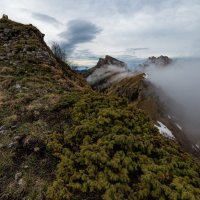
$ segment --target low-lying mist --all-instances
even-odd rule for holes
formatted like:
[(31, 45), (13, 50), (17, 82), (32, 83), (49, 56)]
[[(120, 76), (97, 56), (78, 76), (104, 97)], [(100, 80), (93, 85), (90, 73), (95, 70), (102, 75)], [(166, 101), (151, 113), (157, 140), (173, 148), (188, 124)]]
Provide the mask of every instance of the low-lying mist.
[(185, 129), (186, 133), (191, 140), (200, 140), (200, 64), (199, 60), (187, 61), (179, 61), (174, 62), (170, 65), (163, 67), (150, 66), (146, 68), (146, 72), (148, 73), (148, 77), (149, 81), (155, 85), (163, 90), (165, 94), (180, 106), (180, 107), (175, 106), (175, 104), (170, 104), (170, 102), (166, 102), (171, 110), (175, 112), (179, 118), (182, 127)]
[(123, 79), (124, 78), (129, 77), (133, 75), (133, 72), (129, 72), (127, 68), (125, 67), (120, 67), (116, 65), (105, 65), (100, 68), (97, 68), (92, 74), (87, 77), (87, 82), (91, 84), (92, 85), (94, 85), (100, 82), (101, 82), (101, 88), (107, 87), (110, 84), (116, 81), (119, 81)]
[(127, 77), (134, 76), (139, 73), (143, 72), (148, 73), (147, 80), (154, 84), (158, 90), (154, 91), (159, 95), (161, 99), (169, 109), (169, 113), (165, 114), (173, 114), (176, 119), (176, 122), (181, 126), (188, 137), (190, 139), (194, 142), (200, 144), (200, 60), (196, 59), (192, 60), (177, 60), (166, 66), (156, 66), (152, 65), (147, 67), (130, 71), (126, 68), (113, 65), (105, 65), (100, 68), (97, 68), (92, 74), (87, 77), (87, 81), (93, 86), (97, 85), (101, 89), (108, 87), (110, 84), (115, 83)]

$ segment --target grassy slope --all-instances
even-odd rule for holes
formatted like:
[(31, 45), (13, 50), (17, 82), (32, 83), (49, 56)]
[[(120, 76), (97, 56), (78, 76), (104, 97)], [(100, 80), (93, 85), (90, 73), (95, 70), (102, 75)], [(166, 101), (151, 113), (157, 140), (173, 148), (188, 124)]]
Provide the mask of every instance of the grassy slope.
[[(66, 97), (73, 91), (89, 90), (89, 88), (86, 84), (84, 89), (80, 84), (81, 80), (71, 76), (69, 79), (61, 69), (57, 69), (47, 65), (21, 64), (15, 67), (0, 63), (0, 86), (1, 90), (0, 109), (0, 122), (1, 132), (0, 143), (6, 147), (0, 149), (0, 171), (1, 179), (0, 190), (3, 196), (2, 199), (6, 199), (6, 195), (10, 194), (15, 195), (15, 192), (11, 191), (13, 186), (15, 191), (17, 186), (16, 184), (15, 186), (14, 177), (17, 172), (23, 172), (23, 176), (27, 183), (27, 188), (30, 187), (30, 193), (37, 192), (45, 185), (52, 174), (51, 170), (54, 166), (53, 161), (55, 160), (50, 158), (46, 150), (45, 141), (49, 133), (53, 131), (63, 132), (63, 127), (69, 123), (69, 114), (68, 110), (57, 110), (56, 107), (62, 100), (63, 96)], [(39, 146), (40, 150), (34, 150)], [(27, 164), (28, 168), (24, 169)]]
[[(69, 66), (64, 63), (56, 61), (49, 49), (41, 38), (38, 30), (34, 27), (30, 25), (24, 25), (10, 21), (6, 21), (0, 20), (0, 28), (7, 28), (12, 30), (12, 37), (17, 37), (17, 43), (9, 45), (10, 51), (15, 51), (15, 55), (8, 61), (0, 61), (0, 152), (0, 199), (20, 199), (24, 196), (31, 199), (41, 199), (45, 196), (44, 191), (54, 172), (55, 160), (46, 149), (46, 139), (51, 131), (57, 131), (62, 132), (65, 125), (69, 123), (69, 114), (68, 110), (57, 110), (55, 109), (63, 97), (68, 95), (73, 91), (91, 90), (84, 80), (78, 75), (70, 70)], [(35, 51), (40, 48), (50, 53), (49, 59), (51, 64), (43, 63), (39, 59), (32, 57), (32, 59), (25, 57), (20, 57), (20, 52), (25, 46), (30, 51)], [(0, 53), (4, 53), (7, 49), (1, 44)], [(15, 177), (17, 173), (22, 173), (19, 180)], [(31, 36), (27, 39), (24, 39), (27, 34)], [(17, 62), (18, 64), (13, 65), (12, 62)]]

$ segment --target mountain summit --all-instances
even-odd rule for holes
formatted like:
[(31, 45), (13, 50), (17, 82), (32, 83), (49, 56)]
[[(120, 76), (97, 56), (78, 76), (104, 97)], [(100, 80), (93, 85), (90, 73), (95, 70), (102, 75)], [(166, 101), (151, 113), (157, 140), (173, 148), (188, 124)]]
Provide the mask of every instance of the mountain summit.
[(124, 76), (128, 76), (132, 73), (128, 74), (128, 71), (129, 73), (128, 67), (125, 63), (117, 59), (107, 55), (106, 54), (105, 58), (100, 58), (95, 66), (89, 69), (83, 74), (86, 79), (91, 86), (96, 89), (103, 90), (115, 80), (121, 80)]
[(57, 62), (56, 61), (52, 53), (49, 48), (45, 43), (43, 37), (44, 39), (44, 34), (43, 34), (35, 27), (30, 24), (28, 25), (22, 25), (22, 24), (11, 21), (6, 15), (2, 15), (4, 16), (0, 19), (0, 43), (1, 47), (0, 52), (0, 60), (3, 60), (8, 62), (11, 64), (15, 65), (19, 63), (21, 63), (25, 61), (30, 63), (39, 63), (54, 64)]
[(144, 63), (139, 65), (137, 70), (139, 71), (143, 71), (146, 67), (154, 65), (154, 66), (159, 67), (164, 67), (168, 66), (173, 63), (173, 59), (172, 59), (167, 56), (164, 56), (162, 55), (158, 57), (153, 56), (148, 58)]
[(99, 58), (99, 59), (96, 65), (93, 67), (89, 69), (84, 73), (84, 77), (88, 77), (90, 75), (96, 70), (100, 68), (102, 69), (103, 67), (114, 66), (118, 67), (120, 69), (124, 70), (128, 70), (128, 68), (126, 64), (126, 63), (123, 62), (115, 58), (108, 55), (106, 55), (105, 58)]
[(105, 58), (100, 58), (98, 62), (97, 63), (96, 67), (100, 67), (104, 65), (115, 65), (115, 66), (127, 68), (127, 67), (126, 63), (123, 62), (115, 58), (108, 55), (106, 55)]

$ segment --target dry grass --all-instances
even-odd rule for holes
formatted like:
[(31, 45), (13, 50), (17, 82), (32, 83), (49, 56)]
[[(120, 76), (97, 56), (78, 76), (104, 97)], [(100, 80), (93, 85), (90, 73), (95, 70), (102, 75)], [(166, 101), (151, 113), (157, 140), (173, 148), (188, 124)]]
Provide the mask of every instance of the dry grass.
[(0, 106), (1, 106), (5, 97), (5, 95), (1, 90), (0, 92)]

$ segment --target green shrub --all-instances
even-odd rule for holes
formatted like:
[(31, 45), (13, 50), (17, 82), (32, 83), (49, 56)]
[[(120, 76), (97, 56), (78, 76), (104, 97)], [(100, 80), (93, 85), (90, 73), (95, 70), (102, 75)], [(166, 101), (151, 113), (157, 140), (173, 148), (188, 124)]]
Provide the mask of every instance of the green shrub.
[(48, 146), (60, 160), (57, 168), (56, 179), (52, 185), (48, 190), (48, 195), (50, 199), (60, 200), (67, 199), (98, 199), (115, 200), (134, 199), (138, 200), (149, 199), (199, 199), (200, 195), (200, 171), (199, 167), (188, 155), (183, 153), (179, 148), (177, 144), (162, 137), (154, 127), (149, 118), (143, 112), (136, 110), (132, 107), (128, 107), (126, 100), (90, 94), (80, 96), (75, 104), (73, 100), (73, 127), (66, 129), (65, 134), (52, 134)]

